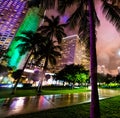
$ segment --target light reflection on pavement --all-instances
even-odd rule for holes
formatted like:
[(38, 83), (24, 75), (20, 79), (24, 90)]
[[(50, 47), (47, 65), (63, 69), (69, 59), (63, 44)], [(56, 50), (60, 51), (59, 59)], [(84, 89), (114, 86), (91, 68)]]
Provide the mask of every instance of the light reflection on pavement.
[[(23, 97), (6, 98), (0, 98), (0, 118), (5, 118), (7, 116), (17, 114), (21, 114), (33, 112), (37, 111), (44, 110), (52, 108), (62, 107), (71, 105), (78, 104), (86, 102), (90, 102), (91, 98), (90, 99), (91, 93), (92, 92), (85, 92), (83, 93), (66, 94), (49, 95), (39, 96)], [(115, 90), (111, 90), (101, 89), (103, 90), (99, 90), (99, 99), (103, 99), (108, 97), (117, 96), (115, 95), (120, 95), (120, 91)]]

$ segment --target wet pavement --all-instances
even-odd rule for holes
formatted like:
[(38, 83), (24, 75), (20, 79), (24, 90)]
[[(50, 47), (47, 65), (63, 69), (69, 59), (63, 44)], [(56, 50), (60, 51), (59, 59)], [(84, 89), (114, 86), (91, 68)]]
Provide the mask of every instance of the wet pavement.
[[(0, 118), (6, 118), (4, 117), (16, 114), (21, 114), (33, 112), (42, 110), (46, 110), (48, 109), (61, 107), (73, 105), (77, 104), (81, 104), (86, 102), (90, 102), (91, 98), (90, 99), (91, 93), (92, 92), (85, 92), (83, 93), (66, 94), (49, 95), (38, 96), (22, 97), (6, 98), (0, 98)], [(103, 99), (114, 96), (119, 95), (120, 95), (120, 90), (112, 90), (100, 89), (99, 92), (99, 99)]]

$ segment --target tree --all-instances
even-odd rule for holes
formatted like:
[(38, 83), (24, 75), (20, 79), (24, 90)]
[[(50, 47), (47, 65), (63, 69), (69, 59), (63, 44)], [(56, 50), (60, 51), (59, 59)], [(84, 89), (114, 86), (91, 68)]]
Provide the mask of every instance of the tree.
[(72, 82), (74, 85), (76, 82), (80, 83), (81, 81), (81, 83), (85, 81), (82, 79), (87, 79), (87, 77), (84, 77), (88, 75), (88, 71), (85, 69), (83, 65), (78, 65), (70, 64), (72, 65), (67, 65), (61, 70), (57, 73), (56, 74), (56, 78), (57, 80), (61, 80), (69, 82)]
[(37, 50), (38, 43), (39, 44), (43, 43), (42, 42), (42, 40), (44, 40), (42, 36), (38, 33), (34, 33), (31, 31), (27, 32), (22, 32), (22, 35), (20, 36), (15, 37), (15, 40), (18, 40), (16, 41), (21, 40), (22, 42), (22, 43), (17, 45), (16, 48), (18, 48), (21, 56), (29, 52), (29, 54), (25, 63), (26, 64), (24, 64), (22, 69), (16, 70), (13, 72), (13, 78), (14, 76), (16, 80), (17, 80), (13, 88), (12, 93), (13, 94), (14, 94), (16, 89), (17, 85), (18, 84), (20, 79), (27, 64), (32, 54), (33, 55)]
[[(39, 62), (43, 59), (41, 58), (45, 58), (45, 63), (43, 67), (43, 76), (46, 70), (47, 70), (48, 62), (49, 60), (52, 65), (56, 64), (56, 59), (54, 59), (58, 56), (60, 56), (59, 50), (60, 52), (61, 48), (60, 50), (61, 47), (57, 44), (61, 43), (63, 37), (67, 36), (66, 35), (64, 32), (64, 27), (68, 26), (66, 25), (68, 24), (60, 24), (60, 18), (59, 16), (53, 17), (55, 16), (51, 16), (51, 19), (46, 16), (42, 17), (44, 18), (44, 22), (46, 22), (38, 28), (38, 32), (39, 32), (44, 36), (49, 39), (47, 41), (46, 39), (45, 45), (42, 45), (40, 50), (43, 49), (39, 54), (43, 56), (40, 56), (40, 61), (38, 58)], [(41, 84), (39, 88), (38, 89), (38, 93), (41, 92), (42, 86), (43, 77), (42, 76)], [(56, 39), (57, 41), (57, 42), (52, 40)], [(52, 54), (53, 51), (53, 56)], [(44, 49), (44, 53), (43, 51)]]
[(102, 83), (106, 82), (105, 81), (105, 76), (107, 76), (103, 73), (97, 73), (97, 76), (99, 84)]
[(116, 80), (114, 80), (118, 83), (120, 83), (120, 75), (119, 73), (116, 77)]
[[(76, 27), (74, 26), (79, 25), (79, 27), (84, 26), (78, 31), (82, 32), (87, 31), (86, 29), (86, 25), (89, 24), (88, 26), (89, 26), (90, 45), (90, 69), (91, 83), (92, 87), (91, 98), (91, 104), (90, 117), (93, 118), (98, 118), (100, 117), (99, 104), (97, 85), (97, 66), (96, 49), (96, 39), (95, 30), (95, 26), (97, 22), (95, 21), (98, 21), (94, 6), (94, 1), (92, 0), (69, 0), (63, 1), (65, 0), (59, 0), (58, 3), (58, 10), (62, 13), (64, 13), (66, 8), (66, 7), (70, 7), (73, 4), (78, 2), (77, 7), (75, 11), (71, 16), (69, 20), (68, 20), (72, 27)], [(113, 4), (109, 4), (106, 2), (110, 2), (107, 0), (102, 0), (104, 1), (103, 3), (104, 5), (102, 6), (108, 6), (103, 8), (106, 14), (106, 10), (107, 8), (107, 13), (106, 15), (108, 19), (116, 25), (117, 29), (119, 29), (120, 27), (120, 13), (118, 8), (114, 7), (113, 8)], [(82, 19), (84, 22), (83, 26), (82, 24), (81, 26), (82, 21), (81, 23)], [(112, 14), (113, 12), (115, 17), (111, 17), (114, 15)], [(106, 5), (104, 4), (107, 3)], [(87, 13), (88, 15), (85, 14)], [(114, 1), (116, 0), (112, 0)]]
[(56, 59), (57, 57), (61, 57), (61, 52), (60, 54), (61, 48), (57, 43), (56, 45), (56, 41), (51, 40), (50, 38), (46, 37), (46, 40), (43, 41), (41, 45), (40, 43), (39, 46), (37, 53), (35, 54), (36, 56), (35, 55), (36, 64), (40, 64), (42, 60), (44, 62), (43, 67), (43, 72), (41, 77), (41, 81), (39, 86), (38, 89), (38, 94), (41, 92), (43, 79), (45, 75), (46, 70), (48, 69), (48, 65), (55, 65), (56, 63)]
[(56, 16), (55, 18), (55, 16), (51, 16), (51, 18), (50, 18), (47, 16), (42, 17), (44, 18), (44, 24), (39, 27), (38, 30), (38, 32), (39, 30), (41, 34), (45, 36), (50, 38), (51, 39), (55, 38), (56, 40), (57, 38), (58, 43), (61, 43), (63, 37), (67, 36), (66, 35), (64, 31), (64, 28), (68, 25), (66, 24), (60, 24), (60, 16)]

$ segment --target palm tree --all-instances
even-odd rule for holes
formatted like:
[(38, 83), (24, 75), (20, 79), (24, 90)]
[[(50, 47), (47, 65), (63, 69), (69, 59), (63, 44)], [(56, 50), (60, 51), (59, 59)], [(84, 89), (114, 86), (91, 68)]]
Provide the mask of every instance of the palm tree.
[(69, 24), (60, 24), (60, 16), (56, 16), (55, 18), (55, 16), (51, 16), (51, 18), (50, 18), (47, 16), (42, 17), (44, 18), (44, 24), (39, 27), (38, 30), (38, 32), (39, 30), (41, 34), (47, 36), (45, 37), (50, 37), (50, 39), (56, 38), (58, 41), (58, 43), (61, 43), (63, 37), (67, 36), (66, 35), (64, 32), (64, 28)]
[(32, 54), (33, 55), (37, 50), (37, 46), (40, 42), (41, 45), (43, 38), (39, 33), (34, 33), (31, 31), (27, 32), (23, 32), (21, 36), (19, 36), (15, 37), (15, 39), (16, 41), (21, 40), (22, 42), (22, 43), (17, 45), (16, 48), (18, 48), (21, 56), (27, 53), (28, 53), (28, 56), (26, 61), (22, 69), (19, 69), (14, 72), (13, 73), (13, 78), (14, 76), (16, 80), (17, 78), (17, 80), (13, 88), (12, 93), (13, 94), (14, 94), (16, 89), (17, 85), (18, 84), (22, 74)]
[[(90, 117), (93, 118), (99, 118), (100, 116), (99, 107), (99, 103), (97, 85), (97, 66), (96, 49), (96, 40), (95, 29), (95, 25), (98, 24), (98, 19), (95, 11), (94, 2), (93, 0), (69, 0), (63, 1), (65, 0), (59, 0), (58, 3), (58, 10), (62, 13), (64, 13), (66, 9), (66, 7), (69, 7), (75, 3), (78, 3), (75, 11), (71, 16), (69, 20), (68, 21), (70, 25), (74, 28), (77, 24), (79, 27), (79, 34), (82, 33), (87, 32), (89, 31), (90, 41), (90, 69), (91, 83), (92, 87), (91, 98), (91, 104)], [(103, 1), (104, 10), (108, 19), (115, 24), (116, 24), (118, 30), (120, 27), (120, 14), (119, 10), (115, 7), (113, 7), (113, 4), (109, 4), (106, 2), (110, 2), (107, 0), (103, 0), (104, 2)], [(88, 31), (87, 27), (89, 27), (89, 29)], [(106, 10), (107, 8), (107, 12), (106, 14)], [(114, 1), (116, 0), (112, 0)], [(113, 14), (114, 12), (114, 16)], [(83, 22), (84, 20), (84, 24)]]
[(56, 42), (56, 41), (51, 40), (50, 38), (46, 37), (47, 40), (44, 40), (42, 44), (39, 44), (39, 48), (36, 54), (35, 53), (36, 57), (35, 55), (36, 64), (38, 64), (42, 62), (40, 61), (44, 61), (43, 68), (43, 73), (42, 74), (40, 83), (38, 89), (38, 94), (41, 92), (43, 79), (45, 75), (45, 73), (48, 68), (48, 66), (53, 65), (57, 64), (56, 63), (56, 59), (57, 57), (61, 57), (61, 52), (60, 54), (61, 48)]

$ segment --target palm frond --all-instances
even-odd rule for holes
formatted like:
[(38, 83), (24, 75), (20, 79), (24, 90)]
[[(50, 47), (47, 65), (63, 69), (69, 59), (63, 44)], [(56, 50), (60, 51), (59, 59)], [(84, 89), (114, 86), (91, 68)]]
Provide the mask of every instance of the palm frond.
[(103, 14), (104, 12), (106, 17), (113, 25), (115, 25), (116, 28), (119, 32), (120, 30), (120, 9), (118, 7), (114, 6), (111, 5), (113, 4), (110, 4), (104, 1), (102, 6), (103, 10)]
[(40, 1), (41, 0), (29, 0), (31, 1), (27, 1), (28, 6), (29, 8), (34, 7), (39, 7)]
[(60, 22), (60, 16), (55, 16), (57, 17), (51, 16), (53, 21), (53, 25), (54, 24), (58, 25)]
[(49, 61), (52, 65), (56, 65), (56, 58), (54, 56), (50, 55), (49, 60)]
[(40, 2), (41, 7), (46, 9), (50, 9), (55, 7), (55, 1), (57, 0), (39, 0)]
[(65, 27), (69, 24), (60, 24), (60, 16), (56, 16), (55, 18), (55, 16), (51, 16), (51, 18), (48, 18), (48, 16), (43, 17), (45, 18), (45, 24), (44, 24), (38, 28), (38, 31), (45, 36), (50, 37), (48, 38), (53, 39), (53, 37), (56, 37), (59, 43), (61, 43), (62, 38), (67, 35), (64, 33), (64, 27)]
[(44, 22), (48, 22), (46, 23), (51, 24), (53, 23), (51, 19), (47, 16), (44, 16)]
[[(42, 55), (39, 57), (35, 57), (35, 63), (36, 65), (40, 64), (40, 63), (45, 57), (46, 56)], [(36, 56), (38, 56), (37, 54)]]
[(67, 7), (71, 7), (73, 4), (74, 3), (76, 2), (73, 0), (58, 0), (58, 10), (61, 14), (65, 14), (64, 13)]
[(76, 24), (77, 26), (78, 20), (80, 20), (82, 15), (83, 15), (83, 6), (81, 4), (70, 17), (67, 21), (67, 24), (68, 22), (71, 28), (75, 28)]

